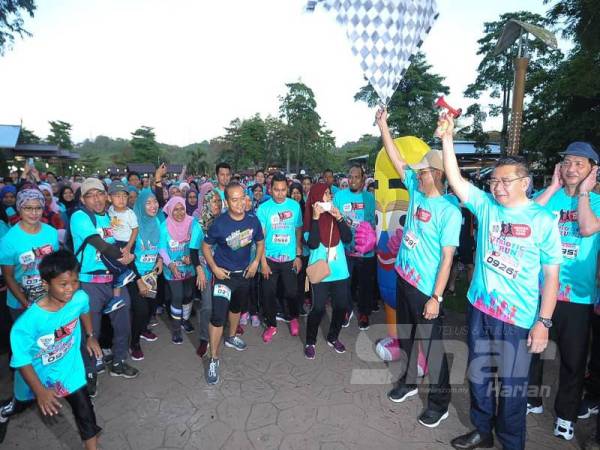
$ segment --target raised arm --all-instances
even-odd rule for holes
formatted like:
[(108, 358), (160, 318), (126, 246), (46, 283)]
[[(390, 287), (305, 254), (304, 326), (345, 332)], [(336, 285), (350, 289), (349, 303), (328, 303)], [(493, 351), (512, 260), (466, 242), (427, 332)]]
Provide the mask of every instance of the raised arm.
[(403, 160), (398, 149), (393, 141), (387, 122), (387, 110), (381, 109), (376, 112), (376, 122), (380, 130), (381, 135), (385, 150), (394, 167), (398, 172), (401, 179), (404, 180), (405, 176), (404, 172), (407, 165), (406, 161)]
[(580, 234), (583, 236), (591, 236), (600, 230), (600, 219), (593, 211), (591, 207), (590, 194), (596, 183), (596, 179), (598, 168), (596, 165), (592, 170), (588, 176), (581, 183), (579, 187), (578, 198), (578, 222), (580, 230)]
[(555, 193), (561, 189), (563, 185), (560, 173), (560, 162), (555, 167), (551, 183), (543, 192), (534, 199), (534, 201), (542, 206), (545, 206)]
[(462, 177), (455, 154), (453, 144), (453, 139), (454, 121), (451, 115), (445, 113), (438, 122), (438, 127), (435, 134), (442, 140), (443, 161), (445, 174), (451, 187), (454, 192), (463, 203), (468, 200), (469, 182)]

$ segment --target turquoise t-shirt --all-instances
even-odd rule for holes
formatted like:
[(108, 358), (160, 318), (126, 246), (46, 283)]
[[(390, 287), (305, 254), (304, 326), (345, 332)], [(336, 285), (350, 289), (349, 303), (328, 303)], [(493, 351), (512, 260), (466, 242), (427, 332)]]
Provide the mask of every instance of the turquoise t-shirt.
[[(158, 252), (159, 252), (158, 242), (150, 242), (150, 240), (143, 241), (139, 232), (136, 239), (134, 251), (135, 259), (135, 265), (138, 271), (141, 275), (145, 275), (153, 270), (156, 264), (157, 259), (159, 256)], [(157, 226), (160, 226), (160, 222), (158, 218), (156, 218)]]
[(265, 202), (260, 205), (256, 214), (261, 224), (265, 238), (265, 255), (267, 259), (277, 262), (286, 262), (293, 261), (296, 256), (296, 229), (303, 225), (299, 203), (292, 199), (287, 198), (281, 203), (277, 203), (272, 199)]
[[(594, 304), (597, 296), (596, 276), (597, 256), (600, 249), (600, 234), (596, 232), (593, 236), (582, 237), (579, 231), (578, 217), (577, 212), (578, 196), (569, 197), (563, 188), (551, 197), (546, 206), (558, 219), (558, 227), (561, 241), (563, 260), (560, 268), (558, 301), (582, 304)], [(592, 192), (590, 196), (590, 206), (596, 216), (600, 216), (600, 196)], [(540, 191), (536, 196), (544, 192)]]
[[(329, 258), (330, 275), (321, 281), (325, 282), (329, 282), (347, 279), (349, 275), (346, 257), (343, 243), (340, 241), (338, 244), (330, 249)], [(327, 247), (320, 243), (318, 248), (310, 251), (308, 265), (312, 264), (317, 261), (323, 259), (324, 261), (327, 257)], [(304, 233), (307, 240), (308, 240), (308, 233)]]
[(442, 248), (447, 246), (458, 247), (462, 220), (462, 216), (455, 197), (448, 195), (429, 198), (422, 194), (418, 189), (418, 180), (414, 171), (406, 168), (404, 182), (410, 197), (401, 246), (396, 258), (395, 267), (398, 275), (428, 297), (434, 293), (435, 282), (442, 259)]
[(199, 258), (201, 264), (205, 275), (207, 280), (210, 280), (212, 276), (212, 272), (209, 270), (208, 265), (202, 251), (202, 243), (204, 240), (205, 235), (203, 230), (200, 224), (195, 220), (193, 225), (192, 232), (190, 242), (190, 249), (198, 250)]
[(472, 282), (467, 295), (472, 305), (484, 313), (504, 322), (528, 329), (532, 327), (536, 320), (539, 306), (539, 277), (543, 265), (559, 265), (562, 261), (560, 237), (555, 217), (545, 208), (531, 201), (525, 206), (510, 208), (499, 205), (490, 194), (470, 185), (465, 205), (476, 217), (478, 221), (475, 269)]
[[(81, 332), (80, 316), (89, 312), (89, 296), (82, 290), (78, 290), (69, 301), (59, 310), (54, 312), (48, 311), (34, 304), (21, 315), (12, 327), (10, 339), (13, 354), (10, 364), (15, 369), (29, 365), (32, 366), (42, 385), (49, 389), (53, 389), (59, 397), (64, 397), (69, 395), (86, 385), (86, 381), (84, 365), (80, 347), (82, 330)], [(17, 400), (23, 401), (32, 400), (35, 396), (21, 375), (20, 371), (16, 371), (14, 381), (14, 393)]]
[[(86, 238), (93, 235), (98, 235), (105, 241), (110, 244), (115, 244), (109, 216), (107, 214), (101, 215), (95, 214), (96, 224), (95, 228), (90, 216), (85, 212), (80, 210), (71, 215), (70, 228), (73, 239), (74, 251), (78, 252), (79, 248)], [(84, 249), (77, 257), (81, 265), (81, 270), (79, 276), (81, 282), (95, 283), (93, 282), (103, 283), (112, 282), (112, 278), (105, 265), (102, 261), (99, 253), (94, 246), (87, 244)]]
[[(56, 229), (49, 225), (42, 223), (39, 232), (35, 234), (28, 234), (21, 227), (18, 223), (5, 234), (0, 243), (0, 264), (14, 266), (14, 278), (21, 287), (27, 298), (33, 302), (45, 294), (38, 268), (39, 264), (44, 255), (51, 253), (59, 249), (58, 233)], [(8, 288), (7, 297), (7, 305), (14, 309), (22, 309), (22, 305)]]
[(355, 232), (361, 222), (365, 221), (370, 223), (375, 228), (375, 200), (373, 194), (367, 191), (360, 191), (354, 192), (349, 189), (338, 190), (334, 198), (333, 203), (339, 210), (352, 231), (352, 240), (350, 244), (345, 245), (346, 253), (351, 256), (362, 257), (374, 257), (374, 251), (363, 254), (356, 252), (354, 248), (355, 243), (354, 238)]
[[(175, 279), (167, 263), (163, 265), (163, 272), (166, 280), (182, 280), (192, 277), (196, 272), (191, 264), (184, 264), (182, 261), (182, 257), (190, 255), (190, 240), (184, 241), (177, 241), (170, 236), (167, 226), (167, 222), (166, 221), (161, 224), (161, 227), (159, 249), (165, 251), (171, 260), (171, 262), (175, 264), (181, 275), (179, 279)], [(194, 227), (199, 227), (199, 225), (195, 219), (192, 223), (192, 234)]]

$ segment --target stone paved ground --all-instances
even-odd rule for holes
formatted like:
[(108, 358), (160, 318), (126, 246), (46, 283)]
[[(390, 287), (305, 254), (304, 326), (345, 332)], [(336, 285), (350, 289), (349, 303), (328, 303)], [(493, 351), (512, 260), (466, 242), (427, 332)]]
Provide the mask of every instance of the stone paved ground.
[[(430, 449), (449, 448), (450, 439), (470, 429), (467, 393), (458, 369), (452, 376), (455, 389), (450, 409), (450, 417), (437, 428), (430, 430), (418, 424), (416, 418), (422, 409), (424, 396), (414, 397), (402, 404), (394, 404), (385, 397), (397, 368), (378, 361), (372, 350), (375, 339), (381, 337), (385, 327), (373, 326), (366, 332), (359, 332), (354, 319), (350, 327), (342, 331), (341, 338), (350, 351), (343, 355), (334, 354), (326, 345), (322, 334), (317, 346), (317, 358), (310, 362), (303, 357), (301, 339), (290, 337), (286, 325), (280, 324), (279, 333), (269, 345), (262, 344), (258, 329), (248, 328), (244, 336), (249, 344), (247, 351), (240, 353), (227, 348), (222, 354), (222, 382), (216, 387), (208, 387), (204, 380), (203, 365), (194, 353), (195, 335), (190, 335), (180, 347), (170, 344), (166, 325), (162, 322), (156, 330), (160, 337), (156, 343), (144, 343), (146, 359), (136, 364), (142, 371), (138, 379), (126, 380), (104, 374), (99, 376), (99, 393), (95, 401), (98, 420), (104, 431), (101, 437), (101, 448), (108, 450), (151, 449), (333, 449)], [(32, 409), (11, 420), (3, 449), (61, 449), (82, 448), (67, 404), (59, 418), (43, 421), (37, 410)], [(552, 415), (550, 407), (543, 416), (528, 418), (528, 449), (575, 449), (592, 433), (594, 420), (579, 423), (575, 441), (567, 443), (551, 436)], [(456, 339), (448, 344), (448, 350), (454, 352), (454, 368), (464, 364), (466, 353), (464, 345)], [(0, 376), (0, 392), (4, 398), (9, 392), (10, 376), (3, 355)], [(448, 319), (450, 335), (462, 332), (463, 315), (451, 314)], [(556, 363), (547, 365), (547, 379), (555, 379)], [(374, 320), (382, 322), (383, 314), (377, 313)]]

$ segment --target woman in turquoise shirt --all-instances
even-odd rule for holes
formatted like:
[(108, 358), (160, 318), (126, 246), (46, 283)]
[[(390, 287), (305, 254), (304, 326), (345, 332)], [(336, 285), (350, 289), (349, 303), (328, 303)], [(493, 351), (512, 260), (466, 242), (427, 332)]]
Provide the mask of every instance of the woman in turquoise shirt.
[(345, 313), (348, 306), (348, 291), (349, 273), (343, 244), (351, 243), (352, 237), (351, 230), (344, 220), (340, 212), (332, 203), (332, 194), (329, 186), (324, 183), (317, 183), (311, 187), (306, 203), (304, 217), (304, 231), (309, 233), (308, 242), (310, 253), (308, 262), (309, 266), (319, 260), (327, 259), (330, 270), (330, 274), (319, 283), (311, 285), (312, 293), (312, 307), (308, 316), (307, 323), (306, 343), (304, 351), (306, 358), (314, 360), (316, 352), (315, 346), (320, 322), (325, 312), (325, 303), (330, 297), (333, 305), (332, 318), (327, 338), (327, 344), (338, 353), (345, 353), (345, 347), (338, 339)]

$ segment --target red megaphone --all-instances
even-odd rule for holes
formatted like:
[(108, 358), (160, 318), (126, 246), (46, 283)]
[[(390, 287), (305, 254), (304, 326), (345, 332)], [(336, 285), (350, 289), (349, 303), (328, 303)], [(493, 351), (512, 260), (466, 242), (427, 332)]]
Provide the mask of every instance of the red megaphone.
[(453, 118), (458, 118), (462, 114), (462, 110), (461, 108), (457, 109), (454, 108), (449, 105), (446, 101), (444, 97), (445, 96), (442, 96), (438, 98), (434, 104), (435, 107), (440, 108), (445, 108)]

